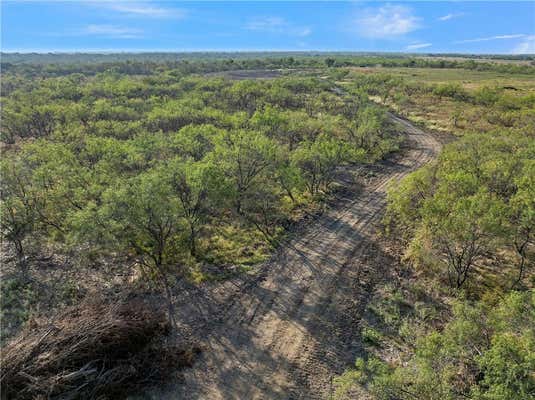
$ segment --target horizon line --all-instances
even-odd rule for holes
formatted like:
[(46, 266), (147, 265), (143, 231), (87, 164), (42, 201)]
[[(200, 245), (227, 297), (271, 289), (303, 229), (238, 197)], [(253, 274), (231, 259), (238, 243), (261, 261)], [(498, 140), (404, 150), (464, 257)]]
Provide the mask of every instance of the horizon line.
[(300, 50), (278, 49), (269, 50), (247, 49), (228, 49), (224, 50), (210, 49), (182, 50), (160, 50), (138, 49), (129, 50), (121, 49), (114, 49), (110, 50), (102, 49), (95, 49), (93, 50), (0, 50), (0, 54), (36, 54), (45, 55), (56, 54), (60, 55), (79, 54), (100, 54), (104, 55), (119, 54), (159, 54), (202, 53), (330, 53), (334, 54), (338, 53), (353, 54), (389, 54), (422, 55), (489, 55), (512, 56), (535, 56), (535, 53), (502, 53), (498, 52), (494, 53), (482, 52), (419, 52), (397, 51), (384, 51), (346, 50), (319, 50), (315, 49), (307, 50)]

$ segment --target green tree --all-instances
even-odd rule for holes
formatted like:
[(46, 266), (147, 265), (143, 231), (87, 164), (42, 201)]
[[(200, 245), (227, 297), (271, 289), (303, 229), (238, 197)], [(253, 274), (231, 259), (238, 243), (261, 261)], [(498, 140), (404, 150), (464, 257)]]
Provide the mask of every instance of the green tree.
[(225, 94), (231, 109), (237, 111), (246, 111), (249, 117), (253, 115), (255, 111), (259, 106), (264, 95), (264, 89), (262, 84), (253, 80), (244, 80), (234, 84), (229, 88), (227, 90)]
[(517, 191), (512, 197), (510, 201), (509, 221), (512, 229), (511, 236), (513, 246), (520, 259), (518, 266), (518, 275), (514, 285), (521, 283), (523, 278), (526, 263), (528, 246), (535, 242), (535, 163), (531, 159), (524, 167), (523, 173), (516, 179)]
[[(171, 185), (165, 171), (160, 168), (156, 168), (143, 173), (122, 183), (120, 187), (107, 190), (103, 196), (103, 205), (98, 211), (97, 216), (99, 221), (107, 221), (106, 230), (101, 232), (104, 240), (116, 250), (120, 249), (125, 254), (131, 254), (135, 256), (142, 271), (148, 278), (160, 283), (165, 291), (168, 301), (170, 321), (175, 325), (171, 288), (168, 277), (172, 267), (181, 264), (180, 256), (182, 244), (182, 234), (188, 229), (184, 219), (182, 206)], [(180, 268), (177, 272), (184, 273)]]
[(171, 136), (170, 143), (173, 152), (183, 157), (190, 157), (194, 160), (199, 161), (209, 154), (213, 150), (216, 137), (224, 135), (224, 131), (212, 125), (206, 125), (188, 125), (182, 128), (175, 134)]
[(432, 201), (425, 206), (423, 212), (426, 231), (431, 233), (432, 250), (438, 252), (439, 259), (445, 256), (450, 283), (459, 289), (466, 282), (476, 261), (485, 254), (495, 242), (493, 240), (503, 225), (503, 204), (485, 191), (480, 191), (474, 195), (455, 199), (447, 193), (438, 190)]
[(390, 366), (374, 358), (367, 360), (357, 360), (354, 368), (349, 370), (335, 381), (338, 387), (338, 394), (342, 396), (357, 385), (365, 388), (377, 399), (391, 399), (410, 400), (419, 399), (442, 400), (446, 399), (457, 400), (469, 398), (479, 400), (527, 400), (532, 398), (535, 391), (535, 378), (533, 374), (535, 367), (535, 291), (523, 292), (512, 292), (496, 304), (483, 302), (473, 304), (462, 300), (455, 303), (453, 309), (453, 317), (441, 331), (434, 331), (418, 338), (414, 354), (402, 364)]
[(54, 108), (50, 105), (36, 105), (31, 103), (33, 99), (29, 98), (27, 106), (19, 103), (14, 104), (9, 104), (3, 112), (2, 135), (3, 139), (9, 142), (13, 142), (17, 138), (26, 138), (30, 137), (37, 138), (50, 136), (56, 125), (56, 117), (54, 113)]
[(479, 135), (469, 135), (445, 148), (436, 164), (411, 174), (390, 192), (386, 219), (389, 229), (402, 233), (409, 243), (408, 251), (414, 260), (429, 264), (444, 265), (453, 286), (462, 286), (478, 260), (512, 246), (519, 256), (519, 278), (521, 281), (528, 254), (527, 250), (533, 241), (532, 166), (531, 158), (532, 144), (525, 136), (498, 131), (484, 138)]
[(181, 213), (188, 225), (189, 231), (189, 245), (191, 256), (197, 256), (197, 248), (196, 243), (198, 230), (207, 217), (210, 211), (210, 202), (209, 197), (211, 189), (211, 180), (209, 174), (209, 166), (205, 163), (199, 162), (183, 161), (179, 159), (173, 159), (166, 167), (170, 175), (170, 181), (172, 189), (180, 201)]
[(28, 264), (27, 255), (25, 249), (25, 241), (27, 237), (33, 233), (36, 228), (38, 216), (37, 208), (39, 206), (31, 185), (31, 173), (27, 165), (11, 157), (2, 160), (0, 165), (2, 180), (2, 189), (0, 192), (0, 232), (3, 238), (13, 245), (17, 259), (18, 266), (24, 279), (28, 279)]
[(217, 141), (214, 151), (211, 156), (212, 162), (220, 169), (227, 180), (230, 186), (236, 210), (238, 214), (242, 214), (242, 204), (245, 196), (261, 184), (262, 176), (267, 174), (269, 170), (274, 168), (277, 151), (276, 145), (262, 134), (256, 131), (234, 130), (229, 132)]
[(331, 67), (333, 67), (336, 61), (334, 58), (326, 58), (325, 61), (325, 65), (330, 68)]
[(344, 162), (348, 160), (350, 152), (349, 146), (339, 140), (321, 135), (313, 142), (305, 142), (294, 152), (292, 161), (294, 165), (300, 169), (306, 187), (310, 194), (315, 195), (322, 191), (327, 191), (330, 187), (334, 180), (336, 169)]

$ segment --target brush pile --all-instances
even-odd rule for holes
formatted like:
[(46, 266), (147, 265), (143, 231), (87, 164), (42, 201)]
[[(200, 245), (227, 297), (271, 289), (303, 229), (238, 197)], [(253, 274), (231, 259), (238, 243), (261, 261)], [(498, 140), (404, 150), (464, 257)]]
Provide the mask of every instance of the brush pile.
[(120, 398), (139, 389), (144, 386), (161, 382), (180, 367), (191, 365), (195, 351), (166, 344), (165, 337), (169, 332), (170, 328), (166, 315), (146, 302), (136, 298), (111, 304), (103, 300), (92, 301), (70, 309), (50, 322), (29, 328), (2, 350), (2, 369), (0, 379), (2, 398), (33, 399), (97, 399)]

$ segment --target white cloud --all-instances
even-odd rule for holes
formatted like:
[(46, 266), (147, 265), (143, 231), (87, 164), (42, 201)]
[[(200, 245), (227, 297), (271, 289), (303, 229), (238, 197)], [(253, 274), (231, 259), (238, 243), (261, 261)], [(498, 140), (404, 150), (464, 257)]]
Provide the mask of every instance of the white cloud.
[(425, 48), (432, 46), (432, 43), (415, 43), (417, 44), (412, 44), (407, 46), (406, 49), (407, 50), (413, 50)]
[(245, 29), (253, 31), (257, 31), (261, 32), (283, 34), (293, 36), (304, 37), (310, 35), (312, 32), (311, 28), (302, 26), (294, 26), (287, 22), (284, 18), (278, 17), (261, 17), (252, 19), (245, 25)]
[(507, 35), (498, 35), (487, 37), (471, 39), (469, 39), (453, 42), (456, 43), (467, 43), (480, 42), (496, 40), (503, 40), (520, 38), (527, 37), (527, 35), (525, 34), (509, 34)]
[(143, 32), (142, 30), (125, 27), (114, 25), (102, 25), (92, 24), (87, 26), (78, 33), (80, 35), (86, 35), (103, 36), (113, 38), (129, 39), (138, 38), (142, 37)]
[(137, 16), (149, 17), (154, 18), (184, 18), (186, 15), (186, 11), (182, 9), (169, 8), (157, 7), (145, 4), (131, 3), (123, 3), (117, 2), (109, 7), (114, 10), (128, 15)]
[(297, 35), (302, 37), (310, 35), (312, 32), (312, 30), (310, 28), (306, 27), (305, 28), (301, 28), (297, 33)]
[(360, 14), (354, 21), (354, 29), (362, 36), (372, 38), (388, 38), (403, 35), (413, 31), (420, 27), (420, 18), (413, 15), (411, 9), (407, 7), (399, 5), (392, 5), (388, 4), (377, 9), (369, 9), (363, 10)]
[(525, 36), (524, 40), (517, 45), (513, 50), (512, 52), (515, 54), (535, 54), (535, 35), (527, 35), (529, 36)]
[(162, 19), (167, 18), (180, 19), (185, 18), (187, 14), (187, 10), (179, 8), (163, 7), (150, 4), (146, 2), (127, 1), (115, 0), (102, 0), (98, 1), (92, 0), (86, 3), (86, 4), (93, 7), (98, 7), (113, 11), (127, 17), (161, 18)]
[(256, 18), (251, 20), (246, 24), (246, 28), (250, 30), (258, 30), (269, 31), (282, 29), (286, 25), (286, 21), (280, 17), (266, 17), (262, 18)]
[(460, 17), (465, 15), (465, 13), (461, 12), (457, 12), (459, 13), (450, 13), (446, 15), (439, 17), (438, 20), (443, 21), (445, 21)]

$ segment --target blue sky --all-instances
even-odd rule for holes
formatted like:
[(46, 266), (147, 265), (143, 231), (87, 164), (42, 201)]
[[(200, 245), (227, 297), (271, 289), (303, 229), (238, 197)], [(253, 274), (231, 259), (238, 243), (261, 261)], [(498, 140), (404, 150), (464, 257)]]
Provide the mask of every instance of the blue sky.
[(291, 50), (376, 51), (488, 53), (535, 53), (535, 2), (464, 2), (460, 1), (442, 2), (187, 2), (167, 1), (29, 1), (2, 0), (1, 5), (2, 34), (1, 43), (2, 51), (114, 51)]

